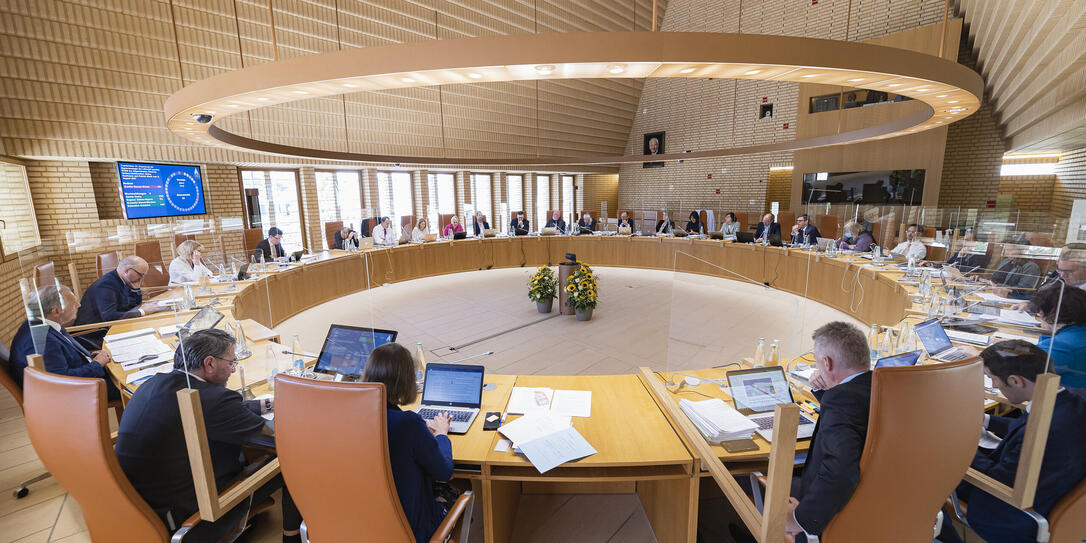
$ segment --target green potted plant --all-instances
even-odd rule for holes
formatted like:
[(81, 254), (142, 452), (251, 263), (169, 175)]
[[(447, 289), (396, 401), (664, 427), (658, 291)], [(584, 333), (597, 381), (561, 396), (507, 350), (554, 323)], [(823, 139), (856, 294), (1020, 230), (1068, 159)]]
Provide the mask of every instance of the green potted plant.
[(581, 321), (591, 320), (593, 309), (598, 305), (598, 280), (590, 267), (586, 263), (582, 263), (569, 277), (566, 284), (567, 298), (567, 305), (575, 310), (577, 319)]
[(549, 313), (552, 309), (557, 287), (557, 278), (553, 270), (546, 266), (541, 266), (528, 282), (529, 290), (529, 299), (537, 303), (537, 308), (540, 313)]

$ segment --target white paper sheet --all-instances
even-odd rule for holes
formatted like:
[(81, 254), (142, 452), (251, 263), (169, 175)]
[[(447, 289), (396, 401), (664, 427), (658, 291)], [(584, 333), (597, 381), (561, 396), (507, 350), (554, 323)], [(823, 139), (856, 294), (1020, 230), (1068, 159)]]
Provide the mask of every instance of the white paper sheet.
[(126, 380), (126, 384), (132, 384), (149, 378), (158, 373), (168, 373), (174, 370), (172, 363), (167, 363), (159, 366), (152, 367), (132, 373), (127, 375)]
[(992, 302), (1005, 303), (1010, 303), (1015, 304), (1023, 302), (1025, 300), (1013, 299), (999, 296), (995, 294), (988, 292), (976, 292), (975, 294), (979, 297), (986, 301)]
[(583, 437), (576, 429), (569, 427), (562, 430), (551, 433), (528, 442), (520, 444), (520, 448), (532, 464), (540, 473), (544, 473), (564, 463), (596, 454), (597, 452)]
[(510, 449), (511, 445), (510, 440), (506, 439), (499, 439), (494, 448), (494, 452), (506, 452)]
[(592, 395), (591, 391), (561, 390), (555, 390), (551, 408), (551, 413), (555, 415), (573, 417), (591, 417), (591, 401)]
[(154, 334), (155, 330), (154, 328), (145, 328), (128, 332), (109, 335), (104, 336), (104, 340), (107, 342), (120, 342), (143, 335)]
[(1005, 309), (1001, 309), (1000, 314), (997, 320), (1003, 322), (1027, 326), (1040, 327), (1040, 322), (1036, 318), (1024, 312)]
[(554, 390), (549, 388), (541, 388), (513, 387), (506, 409), (506, 414), (526, 414), (531, 413), (546, 412), (551, 409), (551, 405), (554, 395)]
[(499, 432), (518, 446), (522, 443), (568, 428), (571, 424), (571, 418), (555, 416), (549, 413), (533, 413), (518, 418), (499, 427)]
[(1015, 339), (1024, 341), (1037, 345), (1039, 338), (1035, 336), (1026, 336), (1018, 335), (997, 331), (991, 335), (999, 340), (1006, 340)]

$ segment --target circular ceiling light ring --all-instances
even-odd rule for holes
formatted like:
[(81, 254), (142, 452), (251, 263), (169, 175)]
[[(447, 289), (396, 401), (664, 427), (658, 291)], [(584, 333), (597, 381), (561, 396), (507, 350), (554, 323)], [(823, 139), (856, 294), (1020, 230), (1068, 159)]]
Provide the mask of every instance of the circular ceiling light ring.
[[(346, 50), (294, 58), (231, 71), (191, 84), (168, 98), (165, 107), (168, 129), (185, 138), (245, 150), (302, 157), (392, 163), (462, 165), (501, 164), (600, 164), (700, 158), (817, 147), (902, 135), (944, 126), (978, 110), (984, 82), (978, 74), (954, 62), (913, 51), (861, 43), (795, 37), (742, 34), (670, 32), (603, 32), (583, 33), (528, 34), (452, 40), (440, 40)], [(581, 79), (667, 77), (718, 78), (809, 82), (814, 74), (818, 83), (887, 91), (915, 98), (919, 103), (893, 121), (872, 127), (828, 136), (738, 148), (660, 155), (597, 155), (518, 158), (509, 156), (482, 158), (400, 156), (342, 152), (285, 145), (243, 137), (214, 126), (225, 118), (261, 107), (317, 97), (343, 94), (345, 86), (353, 92), (463, 83), (572, 78)], [(946, 124), (923, 124), (952, 106), (955, 111)], [(193, 114), (212, 115), (212, 121), (204, 125), (193, 121)]]

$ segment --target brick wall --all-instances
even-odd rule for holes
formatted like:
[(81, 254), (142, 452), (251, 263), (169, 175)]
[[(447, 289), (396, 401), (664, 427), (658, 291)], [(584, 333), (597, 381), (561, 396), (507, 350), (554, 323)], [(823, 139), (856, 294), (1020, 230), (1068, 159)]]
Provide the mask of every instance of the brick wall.
[(1010, 207), (1028, 213), (1037, 213), (1048, 214), (1052, 211), (1053, 191), (1056, 180), (1056, 175), (1046, 176), (1011, 176), (1001, 177), (998, 187), (998, 195), (1003, 196), (1009, 195), (1011, 198)]
[(581, 209), (591, 211), (595, 214), (599, 213), (601, 202), (607, 202), (607, 212), (609, 216), (617, 216), (619, 174), (603, 174), (591, 175), (578, 176), (579, 188), (582, 202)]
[(1058, 217), (1069, 217), (1075, 199), (1086, 199), (1086, 148), (1063, 153), (1056, 167), (1056, 178), (1052, 198), (1052, 213)]

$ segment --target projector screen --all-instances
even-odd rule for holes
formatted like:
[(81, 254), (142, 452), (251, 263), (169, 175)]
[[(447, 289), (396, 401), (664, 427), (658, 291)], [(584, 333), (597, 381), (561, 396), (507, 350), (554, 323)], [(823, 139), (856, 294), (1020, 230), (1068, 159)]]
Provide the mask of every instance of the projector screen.
[(925, 178), (925, 169), (876, 171), (804, 173), (803, 178), (803, 204), (827, 203), (890, 204), (921, 205)]
[(127, 162), (117, 162), (117, 168), (126, 219), (149, 218), (188, 215), (197, 215), (206, 213), (201, 171), (200, 166)]

